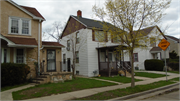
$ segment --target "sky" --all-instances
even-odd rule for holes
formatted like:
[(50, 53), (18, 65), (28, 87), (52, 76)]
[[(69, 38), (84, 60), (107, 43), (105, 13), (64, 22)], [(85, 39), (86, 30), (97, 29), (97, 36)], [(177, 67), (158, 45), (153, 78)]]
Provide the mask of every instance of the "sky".
[[(93, 19), (97, 19), (93, 12), (92, 13), (92, 8), (95, 4), (101, 7), (104, 5), (105, 0), (12, 0), (16, 3), (20, 5), (22, 5), (36, 8), (46, 20), (46, 21), (43, 22), (42, 31), (43, 32), (45, 32), (45, 29), (53, 27), (52, 26), (52, 24), (56, 21), (60, 22), (59, 21), (63, 24), (65, 24), (67, 21), (70, 15), (77, 15), (77, 11), (80, 10), (82, 11), (82, 17)], [(162, 21), (158, 25), (163, 32), (164, 30), (166, 35), (170, 35), (175, 37), (180, 38), (180, 0), (172, 0), (170, 7), (165, 11), (166, 15), (163, 17)], [(54, 41), (56, 40), (49, 38), (51, 39), (46, 39), (46, 41)]]

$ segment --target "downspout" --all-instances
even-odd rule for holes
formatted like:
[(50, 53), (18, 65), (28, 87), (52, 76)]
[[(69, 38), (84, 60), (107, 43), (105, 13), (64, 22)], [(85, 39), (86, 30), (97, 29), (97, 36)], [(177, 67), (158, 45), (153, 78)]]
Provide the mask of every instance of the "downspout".
[(38, 38), (38, 76), (40, 76), (40, 26), (41, 20), (39, 20), (39, 25)]

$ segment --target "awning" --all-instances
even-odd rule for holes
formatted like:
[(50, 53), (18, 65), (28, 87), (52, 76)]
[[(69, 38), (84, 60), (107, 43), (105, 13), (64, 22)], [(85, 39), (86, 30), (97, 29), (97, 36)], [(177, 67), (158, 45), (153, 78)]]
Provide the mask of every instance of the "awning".
[(0, 38), (4, 40), (8, 43), (8, 45), (7, 43), (8, 47), (37, 47), (37, 45), (38, 45), (36, 40), (34, 39), (36, 38), (27, 38), (17, 37), (13, 37), (5, 36), (1, 35)]
[(98, 49), (113, 49), (119, 46), (123, 47), (121, 48), (126, 48), (128, 46), (122, 45), (111, 45), (109, 46), (97, 47), (95, 48)]
[(154, 47), (149, 51), (152, 53), (158, 53), (162, 51), (163, 50), (159, 47)]
[(66, 47), (64, 46), (61, 44), (58, 43), (60, 42), (53, 42), (43, 41), (42, 44), (43, 47), (52, 47), (57, 48)]

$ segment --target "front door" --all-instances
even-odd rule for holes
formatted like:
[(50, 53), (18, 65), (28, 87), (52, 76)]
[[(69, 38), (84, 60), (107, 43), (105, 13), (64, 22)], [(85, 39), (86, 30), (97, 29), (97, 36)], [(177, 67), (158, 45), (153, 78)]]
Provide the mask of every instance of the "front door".
[(55, 50), (47, 50), (47, 71), (50, 71), (48, 72), (52, 71), (56, 71), (56, 57)]
[(67, 68), (68, 72), (70, 72), (70, 68), (71, 62), (69, 57), (67, 60)]

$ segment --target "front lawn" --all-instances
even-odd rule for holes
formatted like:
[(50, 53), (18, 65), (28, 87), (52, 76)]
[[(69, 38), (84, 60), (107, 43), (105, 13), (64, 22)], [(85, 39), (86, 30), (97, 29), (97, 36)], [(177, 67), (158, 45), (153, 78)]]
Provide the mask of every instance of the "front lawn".
[(38, 97), (47, 96), (54, 94), (59, 94), (69, 92), (85, 89), (92, 88), (108, 86), (116, 85), (117, 84), (113, 83), (102, 81), (92, 79), (84, 78), (78, 78), (75, 80), (66, 81), (63, 83), (51, 83), (47, 84), (37, 85), (34, 87), (32, 87), (18, 91), (12, 93), (14, 101), (15, 100), (20, 100), (34, 98)]
[[(130, 83), (131, 82), (131, 78), (123, 76), (116, 76), (112, 77), (98, 77), (96, 78), (101, 79), (113, 81), (123, 83)], [(141, 81), (143, 80), (135, 79), (135, 82), (140, 81)]]
[(179, 74), (179, 71), (167, 71), (170, 73), (174, 73)]
[(154, 78), (165, 77), (167, 75), (163, 74), (158, 74), (154, 73), (142, 72), (135, 72), (135, 76), (139, 76), (143, 77)]
[(106, 100), (110, 99), (124, 96), (140, 92), (156, 88), (164, 86), (175, 83), (176, 82), (166, 81), (168, 82), (164, 81), (158, 81), (160, 82), (155, 82), (150, 84), (142, 85), (138, 85), (133, 88), (129, 87), (126, 88), (113, 90), (99, 93), (94, 95), (82, 98), (74, 99), (75, 100)]
[(1, 87), (1, 92), (4, 91), (15, 88), (29, 84), (30, 83), (25, 83), (21, 84), (12, 86), (9, 86)]
[(172, 81), (179, 81), (180, 78), (178, 76), (177, 78), (169, 79)]

